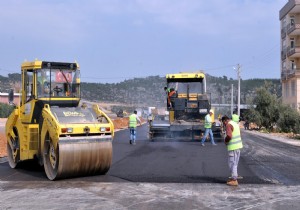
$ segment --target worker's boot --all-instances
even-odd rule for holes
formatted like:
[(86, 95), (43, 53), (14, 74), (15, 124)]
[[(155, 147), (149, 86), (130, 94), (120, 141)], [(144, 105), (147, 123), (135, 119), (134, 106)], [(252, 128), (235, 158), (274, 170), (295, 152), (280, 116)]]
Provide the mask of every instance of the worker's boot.
[(227, 181), (227, 185), (232, 186), (238, 186), (238, 181), (236, 180), (230, 179)]

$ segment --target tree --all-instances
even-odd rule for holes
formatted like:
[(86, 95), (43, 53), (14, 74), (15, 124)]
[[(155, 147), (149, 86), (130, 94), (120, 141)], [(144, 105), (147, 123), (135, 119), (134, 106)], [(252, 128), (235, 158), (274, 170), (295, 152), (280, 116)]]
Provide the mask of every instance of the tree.
[(245, 113), (245, 118), (246, 118), (248, 122), (253, 122), (257, 125), (260, 130), (262, 126), (262, 117), (260, 113), (254, 108), (252, 108)]
[(285, 105), (281, 105), (280, 107), (280, 111), (279, 116), (277, 123), (280, 130), (280, 131), (284, 132), (288, 132), (299, 133), (300, 121), (300, 117), (298, 112), (294, 109), (289, 106)]
[(279, 105), (280, 103), (276, 96), (272, 94), (264, 87), (257, 89), (257, 94), (253, 101), (256, 106), (255, 110), (259, 113), (260, 117), (260, 121), (261, 126), (265, 127), (268, 131), (272, 130), (272, 129), (276, 124), (278, 118), (279, 120)]

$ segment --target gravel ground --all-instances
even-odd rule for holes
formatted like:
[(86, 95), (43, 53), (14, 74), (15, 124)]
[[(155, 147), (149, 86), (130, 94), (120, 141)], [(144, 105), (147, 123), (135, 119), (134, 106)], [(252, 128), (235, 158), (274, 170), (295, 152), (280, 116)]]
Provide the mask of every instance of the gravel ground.
[(25, 189), (23, 182), (8, 183), (0, 181), (0, 190), (1, 194), (0, 199), (1, 204), (0, 209), (76, 209), (153, 209), (157, 210), (172, 209), (260, 209), (266, 210), (270, 209), (274, 210), (299, 209), (300, 203), (299, 186), (257, 185), (244, 185), (241, 187), (229, 187), (222, 184), (201, 184), (179, 183), (159, 184), (161, 183), (94, 183), (72, 182), (63, 183), (57, 182), (48, 182), (32, 183), (32, 188), (28, 182)]

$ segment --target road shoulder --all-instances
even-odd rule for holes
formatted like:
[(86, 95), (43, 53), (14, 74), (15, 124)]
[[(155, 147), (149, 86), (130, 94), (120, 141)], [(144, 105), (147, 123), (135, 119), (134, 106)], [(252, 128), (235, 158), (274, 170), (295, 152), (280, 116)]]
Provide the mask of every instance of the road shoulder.
[(280, 142), (296, 146), (300, 146), (300, 140), (290, 138), (282, 136), (277, 135), (279, 134), (273, 133), (264, 133), (257, 131), (253, 130), (249, 131), (251, 130), (242, 130), (242, 132), (259, 136), (273, 140), (280, 141)]

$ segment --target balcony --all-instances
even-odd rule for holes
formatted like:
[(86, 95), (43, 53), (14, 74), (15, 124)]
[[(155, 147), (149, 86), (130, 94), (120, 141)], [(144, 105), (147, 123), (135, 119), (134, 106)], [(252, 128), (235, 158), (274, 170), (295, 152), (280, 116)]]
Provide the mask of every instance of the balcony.
[(299, 23), (295, 23), (293, 24), (288, 24), (287, 27), (287, 33), (288, 35), (292, 35), (297, 36), (295, 35), (300, 35), (300, 25)]
[(281, 59), (284, 60), (286, 59), (287, 55), (287, 50), (285, 49), (281, 51)]
[(298, 76), (296, 77), (300, 76), (300, 68), (296, 68), (298, 69), (284, 69), (281, 73), (281, 79), (283, 80), (287, 80), (289, 79)]
[(298, 46), (292, 48), (290, 47), (288, 47), (287, 50), (287, 56), (291, 58), (299, 58), (300, 56), (300, 47)]

